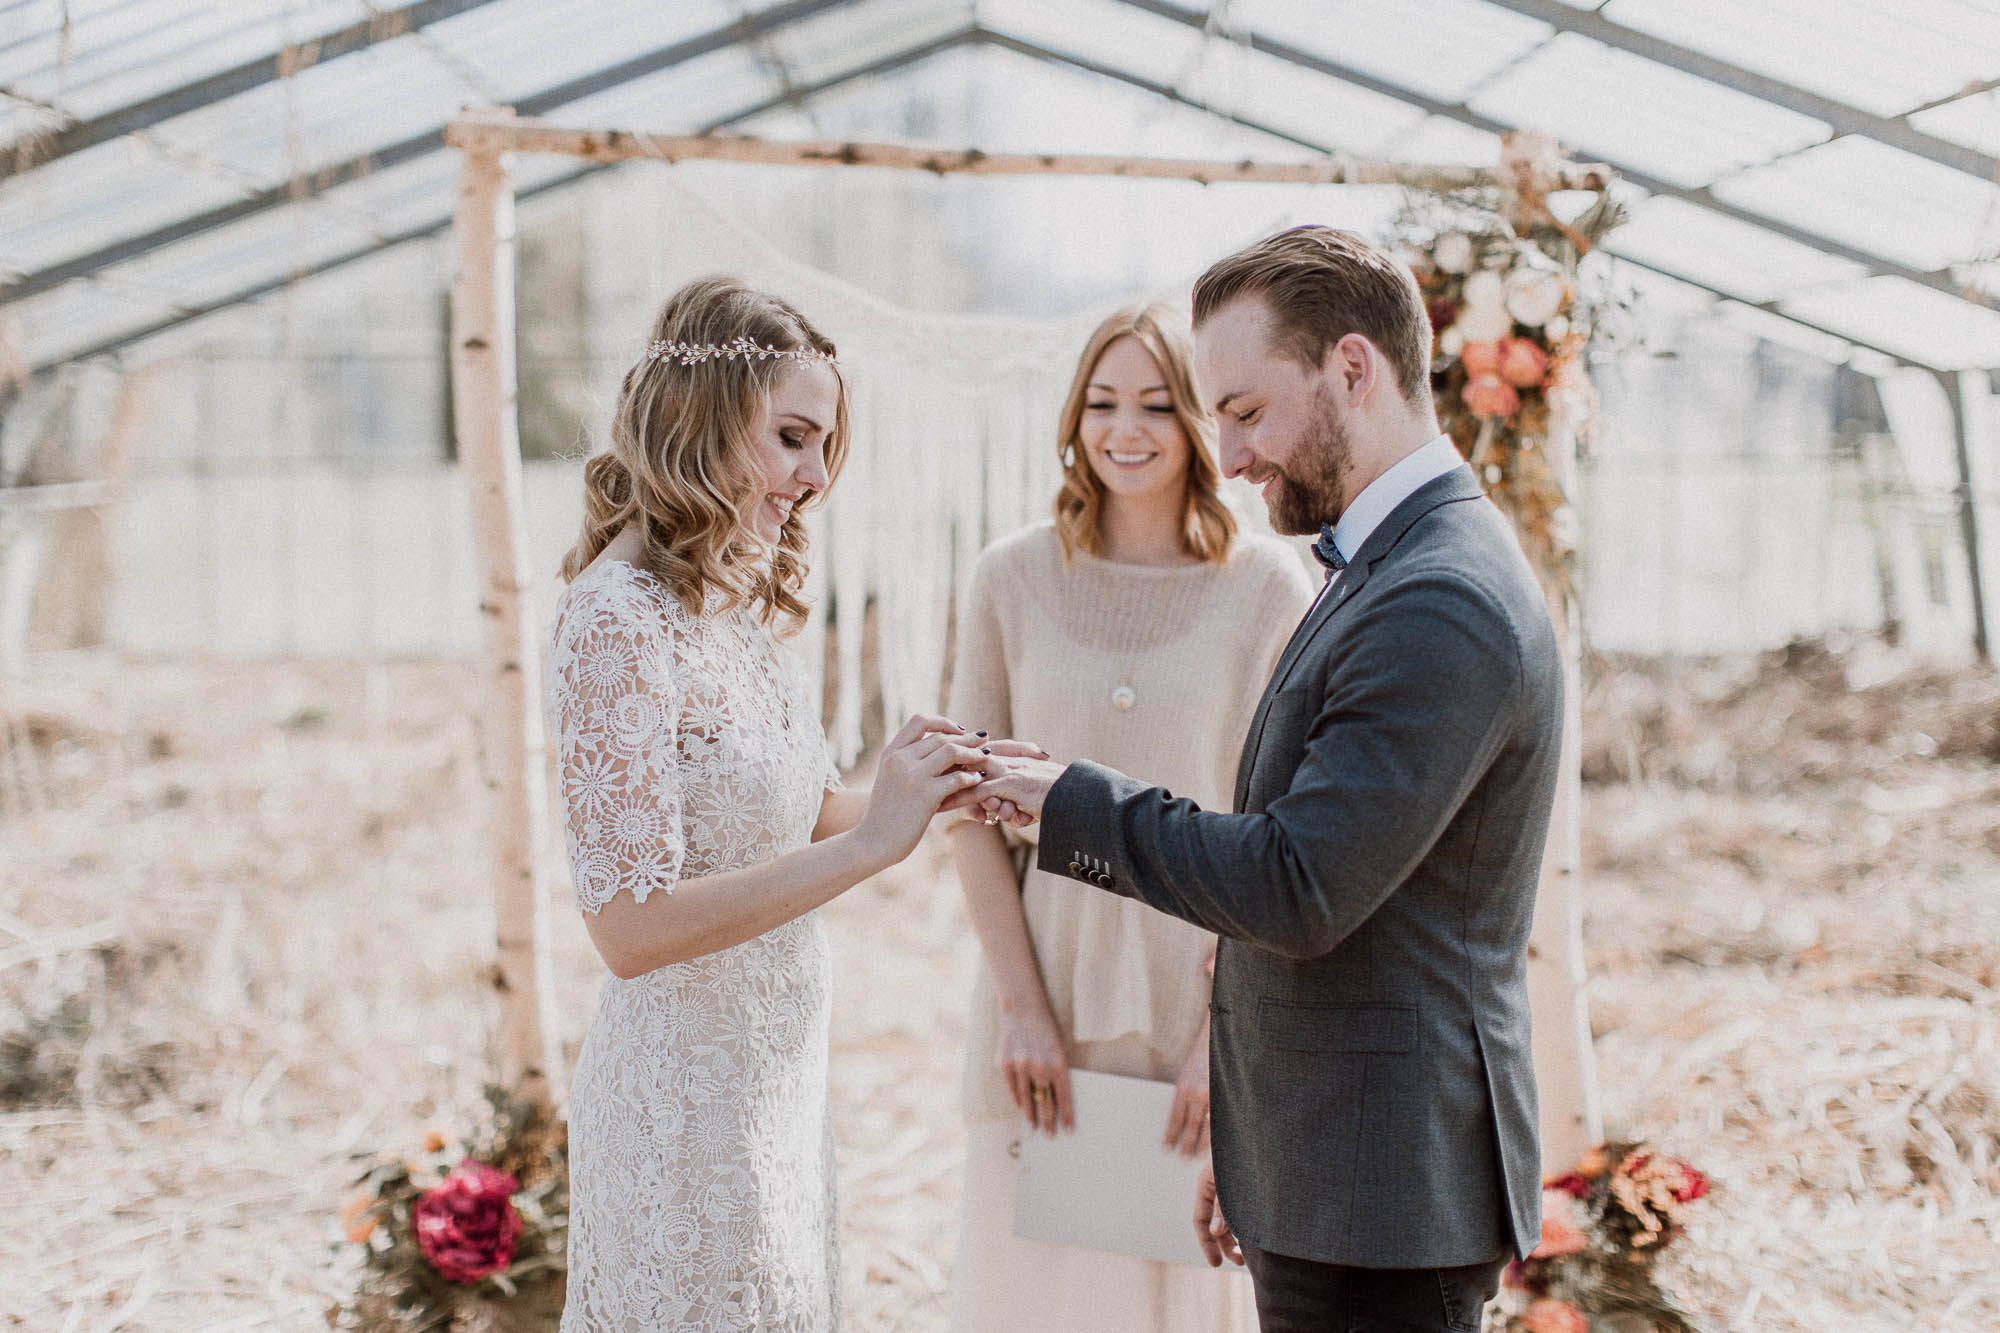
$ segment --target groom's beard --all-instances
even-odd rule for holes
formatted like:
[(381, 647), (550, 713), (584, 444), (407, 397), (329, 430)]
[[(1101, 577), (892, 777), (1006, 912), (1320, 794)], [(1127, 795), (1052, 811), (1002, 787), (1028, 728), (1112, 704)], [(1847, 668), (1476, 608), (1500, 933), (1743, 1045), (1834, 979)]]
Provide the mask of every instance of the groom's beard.
[(1315, 391), (1311, 425), (1292, 451), (1287, 466), (1275, 469), (1278, 480), (1266, 504), (1273, 530), (1284, 535), (1317, 534), (1322, 523), (1333, 523), (1346, 506), (1345, 477), (1351, 470), (1351, 443), (1345, 424), (1328, 394), (1322, 389)]

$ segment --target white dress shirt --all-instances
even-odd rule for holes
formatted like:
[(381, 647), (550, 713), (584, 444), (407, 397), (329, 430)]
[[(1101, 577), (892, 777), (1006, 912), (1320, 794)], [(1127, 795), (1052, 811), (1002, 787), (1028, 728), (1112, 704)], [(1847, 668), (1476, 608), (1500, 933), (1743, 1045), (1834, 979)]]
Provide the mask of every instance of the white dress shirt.
[[(1426, 484), (1446, 474), (1465, 461), (1447, 434), (1442, 433), (1397, 462), (1367, 486), (1347, 507), (1334, 527), (1333, 544), (1344, 560), (1351, 560), (1375, 529), (1398, 505)], [(1314, 607), (1339, 580), (1337, 571), (1327, 578), (1314, 602)]]
[(1362, 490), (1345, 509), (1334, 527), (1334, 545), (1344, 559), (1352, 559), (1382, 520), (1418, 489), (1453, 470), (1465, 461), (1450, 437), (1442, 433), (1397, 462)]

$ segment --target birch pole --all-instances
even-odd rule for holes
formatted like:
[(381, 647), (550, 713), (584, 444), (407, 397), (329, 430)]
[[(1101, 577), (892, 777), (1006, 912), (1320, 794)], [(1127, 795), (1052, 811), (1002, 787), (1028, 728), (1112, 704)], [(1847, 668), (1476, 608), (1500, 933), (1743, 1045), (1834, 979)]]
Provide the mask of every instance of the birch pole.
[[(1564, 1172), (1604, 1136), (1597, 1094), (1593, 1043), (1584, 988), (1586, 979), (1581, 928), (1581, 625), (1569, 582), (1555, 569), (1537, 569), (1560, 647), (1564, 682), (1564, 710), (1560, 768), (1530, 938), (1527, 977), (1531, 1008), (1533, 1060), (1538, 1084), (1541, 1146), (1545, 1172)], [(1516, 131), (1503, 137), (1500, 169), (1501, 210), (1520, 235), (1538, 225), (1551, 225), (1576, 239), (1546, 207), (1547, 194), (1567, 187), (1567, 170), (1551, 137), (1541, 133)], [(1575, 498), (1577, 483), (1575, 422), (1566, 417), (1559, 397), (1552, 397), (1548, 436), (1540, 446), (1564, 497)]]
[[(1582, 940), (1581, 826), (1582, 822), (1581, 742), (1582, 720), (1581, 629), (1579, 609), (1566, 581), (1543, 569), (1538, 571), (1561, 653), (1564, 689), (1560, 766), (1530, 939), (1526, 978), (1530, 995), (1533, 1057), (1539, 1093), (1540, 1138), (1545, 1171), (1553, 1174), (1569, 1169), (1587, 1149), (1604, 1139), (1585, 986), (1587, 979)], [(1541, 444), (1566, 496), (1575, 497), (1575, 427), (1557, 410), (1552, 413), (1549, 438)]]
[(501, 1083), (522, 1099), (547, 1106), (561, 1063), (548, 1047), (556, 1028), (544, 1020), (550, 923), (543, 869), (547, 804), (538, 648), (524, 606), (527, 571), (516, 404), (515, 323), (515, 199), (504, 153), (469, 147), (463, 154), (454, 228), (459, 250), (451, 307), (451, 354), (458, 461), (468, 489), (478, 566), (484, 653), (482, 776), (491, 797), (486, 815), (492, 838), (497, 953), (490, 977), (500, 1004), (498, 1061)]
[(1533, 1056), (1539, 1095), (1541, 1145), (1545, 1172), (1563, 1172), (1604, 1136), (1597, 1099), (1593, 1045), (1584, 992), (1585, 974), (1581, 936), (1581, 734), (1580, 630), (1574, 602), (1558, 588), (1544, 584), (1561, 651), (1565, 686), (1561, 765), (1530, 938), (1527, 978), (1531, 1004)]
[[(937, 175), (1081, 175), (1133, 179), (1179, 179), (1206, 184), (1230, 182), (1393, 185), (1443, 192), (1501, 183), (1493, 170), (1471, 166), (1361, 161), (1334, 154), (1292, 163), (1044, 153), (1003, 153), (861, 141), (780, 141), (722, 134), (678, 135), (614, 129), (578, 129), (500, 113), (472, 112), (453, 120), (445, 131), (446, 144), (466, 149), (551, 153), (599, 163), (641, 159), (669, 163), (699, 159), (796, 166), (867, 166), (918, 170)], [(1608, 166), (1552, 160), (1548, 166), (1550, 188), (1602, 191), (1608, 189), (1614, 176)]]

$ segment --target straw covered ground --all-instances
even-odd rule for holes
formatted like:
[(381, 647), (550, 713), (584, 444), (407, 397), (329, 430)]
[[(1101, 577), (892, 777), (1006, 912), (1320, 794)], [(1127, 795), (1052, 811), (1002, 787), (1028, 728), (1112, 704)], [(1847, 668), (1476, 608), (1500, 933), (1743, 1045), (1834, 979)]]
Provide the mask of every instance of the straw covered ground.
[[(327, 1308), (353, 1291), (355, 1269), (335, 1220), (361, 1159), (464, 1124), (487, 1072), (490, 1022), (481, 982), (492, 921), (484, 884), (471, 671), (461, 664), (166, 664), (69, 653), (36, 658), (0, 699), (0, 869), (0, 1196), (14, 1200), (0, 1238), (0, 1325), (40, 1330), (324, 1328)], [(2000, 683), (1991, 673), (1924, 671), (1868, 643), (1804, 646), (1751, 663), (1597, 664), (1587, 706), (1586, 940), (1603, 1105), (1609, 1126), (1696, 1162), (1718, 1185), (1664, 1271), (1707, 1327), (1812, 1333), (2000, 1328)], [(958, 1182), (957, 1064), (973, 949), (942, 848), (928, 843), (910, 863), (828, 908), (838, 964), (834, 1067), (850, 1328), (930, 1330), (944, 1327)], [(558, 910), (560, 1004), (573, 1051), (600, 971), (567, 904)]]

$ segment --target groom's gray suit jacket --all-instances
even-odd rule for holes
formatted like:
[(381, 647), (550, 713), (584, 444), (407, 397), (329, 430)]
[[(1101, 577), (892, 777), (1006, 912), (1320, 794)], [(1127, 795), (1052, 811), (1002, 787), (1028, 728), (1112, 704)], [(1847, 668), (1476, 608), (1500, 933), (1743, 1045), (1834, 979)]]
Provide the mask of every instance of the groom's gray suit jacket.
[(1562, 678), (1559, 651), (1540, 589), (1507, 523), (1463, 465), (1419, 489), (1383, 520), (1295, 632), (1256, 711), (1240, 763), (1233, 814), (1213, 813), (1089, 761), (1073, 764), (1052, 788), (1042, 812), (1039, 863), (1217, 932), (1211, 1067), (1214, 1161), (1222, 1209), (1239, 1237), (1267, 1251), (1324, 1262), (1373, 1267), (1449, 1267), (1531, 1250), (1539, 1240), (1540, 1168), (1524, 962), (1559, 760)]

